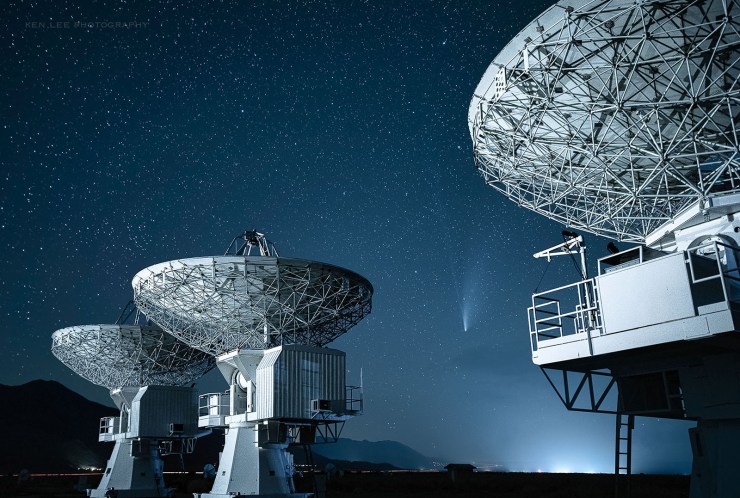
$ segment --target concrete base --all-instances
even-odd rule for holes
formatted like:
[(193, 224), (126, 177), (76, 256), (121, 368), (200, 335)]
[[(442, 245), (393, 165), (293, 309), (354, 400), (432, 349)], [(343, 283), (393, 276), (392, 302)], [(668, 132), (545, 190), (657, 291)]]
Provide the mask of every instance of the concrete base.
[(213, 487), (210, 493), (195, 494), (195, 498), (232, 498), (236, 495), (282, 498), (288, 497), (305, 498), (312, 494), (296, 494), (293, 482), (293, 468), (290, 456), (286, 450), (288, 444), (266, 444), (260, 447), (257, 442), (257, 432), (254, 425), (243, 423), (230, 426), (226, 435), (225, 443)]
[(146, 440), (137, 442), (125, 439), (118, 439), (115, 444), (112, 454), (106, 465), (106, 470), (97, 489), (88, 489), (88, 496), (92, 498), (141, 498), (170, 496), (173, 490), (165, 488), (163, 477), (163, 463), (159, 456), (155, 443)]

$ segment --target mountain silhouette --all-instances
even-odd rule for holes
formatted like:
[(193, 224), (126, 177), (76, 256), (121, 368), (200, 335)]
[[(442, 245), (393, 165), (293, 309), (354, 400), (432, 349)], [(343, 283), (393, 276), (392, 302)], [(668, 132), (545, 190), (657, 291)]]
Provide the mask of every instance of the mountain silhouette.
[(32, 472), (67, 472), (80, 468), (103, 467), (112, 449), (112, 445), (105, 445), (98, 442), (99, 421), (101, 417), (116, 415), (118, 410), (88, 400), (55, 381), (36, 380), (20, 386), (0, 385), (0, 399), (4, 408), (0, 412), (0, 425), (3, 431), (3, 450), (0, 454), (0, 472), (7, 473), (27, 469)]
[[(90, 401), (56, 381), (36, 380), (19, 386), (0, 385), (0, 402), (4, 408), (0, 412), (0, 426), (3, 430), (3, 449), (0, 453), (0, 473), (16, 473), (25, 468), (33, 473), (63, 473), (82, 469), (103, 468), (113, 449), (113, 444), (98, 442), (99, 418), (118, 415), (118, 411), (114, 408)], [(312, 445), (313, 461), (320, 470), (332, 463), (337, 469), (354, 470), (427, 469), (440, 467), (433, 460), (396, 441), (375, 442), (340, 439), (337, 443)], [(217, 463), (224, 440), (223, 430), (215, 430), (211, 434), (197, 440), (194, 454), (184, 455), (182, 462), (175, 456), (165, 457), (165, 469), (171, 471), (185, 470), (200, 472), (206, 463)], [(305, 451), (300, 446), (292, 449), (298, 464), (306, 462)]]
[(372, 442), (340, 438), (336, 443), (315, 445), (312, 449), (314, 454), (318, 454), (331, 461), (367, 462), (373, 464), (387, 464), (399, 469), (417, 470), (422, 469), (439, 469), (442, 465), (431, 458), (427, 457), (407, 446), (396, 441), (384, 441)]

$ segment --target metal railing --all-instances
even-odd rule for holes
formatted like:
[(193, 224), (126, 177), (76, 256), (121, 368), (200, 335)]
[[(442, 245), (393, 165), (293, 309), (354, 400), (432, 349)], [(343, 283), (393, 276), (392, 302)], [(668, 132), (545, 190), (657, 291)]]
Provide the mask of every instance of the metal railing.
[(354, 416), (362, 413), (363, 405), (362, 388), (359, 386), (346, 386), (345, 391), (345, 400), (311, 399), (310, 418), (313, 419), (330, 420), (338, 417), (343, 418)]
[[(577, 334), (585, 334), (589, 341), (594, 334), (604, 333), (598, 288), (593, 279), (587, 279), (532, 295), (532, 306), (528, 308), (528, 317), (531, 346), (533, 352), (537, 351), (540, 342)], [(713, 240), (697, 247), (688, 249), (685, 253), (694, 303), (698, 311), (704, 306), (719, 303), (734, 303), (740, 306), (740, 249), (719, 240)], [(612, 270), (651, 262), (645, 260), (645, 253), (642, 247), (637, 247), (599, 261), (599, 273), (607, 273)], [(601, 262), (611, 266), (610, 270), (601, 267)]]
[(158, 450), (159, 448), (160, 455), (192, 454), (194, 450), (197, 438), (189, 437), (188, 438), (159, 441)]
[(740, 303), (740, 270), (737, 265), (740, 260), (740, 250), (718, 240), (713, 240), (708, 243), (686, 250), (687, 258), (692, 287), (700, 291), (695, 294), (695, 299), (700, 301), (696, 304), (711, 304), (719, 302)]
[(529, 329), (532, 351), (537, 351), (539, 341), (558, 338), (575, 334), (585, 334), (602, 327), (598, 294), (593, 279), (588, 279), (532, 295), (532, 306), (528, 308)]
[(345, 410), (349, 413), (361, 413), (363, 409), (363, 392), (361, 386), (346, 386), (346, 393)]
[(203, 394), (199, 396), (198, 422), (198, 427), (221, 427), (226, 425), (225, 420), (231, 413), (230, 398), (229, 391), (224, 392), (210, 393)]
[(199, 396), (199, 417), (214, 416), (220, 416), (229, 415), (230, 411), (230, 396), (228, 390), (227, 392), (209, 393), (203, 394)]
[(99, 435), (114, 435), (120, 433), (120, 417), (102, 417), (100, 420)]

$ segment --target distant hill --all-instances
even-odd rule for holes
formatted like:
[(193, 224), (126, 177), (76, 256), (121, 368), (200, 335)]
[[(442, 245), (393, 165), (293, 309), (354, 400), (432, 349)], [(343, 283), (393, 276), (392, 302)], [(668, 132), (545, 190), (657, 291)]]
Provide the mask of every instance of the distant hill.
[[(332, 469), (338, 471), (373, 471), (377, 472), (395, 470), (400, 469), (388, 463), (373, 463), (365, 461), (356, 461), (336, 460), (327, 458), (318, 453), (313, 452), (312, 459), (315, 469), (322, 471), (331, 471)], [(307, 462), (303, 447), (290, 447), (288, 451), (294, 455), (294, 463), (300, 471)]]
[[(56, 381), (36, 380), (20, 386), (0, 386), (0, 428), (2, 435), (0, 458), (0, 474), (15, 473), (22, 469), (37, 473), (69, 472), (81, 468), (103, 468), (113, 448), (113, 443), (98, 443), (98, 430), (100, 418), (119, 414), (115, 408), (90, 401)], [(440, 467), (429, 458), (400, 443), (392, 441), (371, 442), (340, 439), (337, 443), (312, 446), (314, 463), (323, 470), (329, 462), (339, 469), (353, 470), (427, 469)], [(165, 458), (165, 470), (201, 470), (204, 464), (217, 462), (224, 440), (223, 431), (217, 431), (198, 440), (194, 454), (184, 456), (185, 469), (174, 456)], [(304, 451), (300, 448), (293, 448), (297, 463), (305, 463)]]
[(431, 458), (423, 455), (404, 444), (394, 441), (381, 441), (375, 442), (354, 440), (341, 438), (335, 444), (321, 444), (313, 446), (313, 452), (331, 461), (357, 461), (368, 462), (372, 464), (387, 464), (395, 468), (415, 470), (422, 469), (441, 469), (440, 463), (436, 462)]
[[(113, 443), (98, 442), (98, 430), (101, 417), (118, 415), (117, 409), (90, 401), (59, 383), (54, 381), (37, 380), (18, 386), (0, 385), (0, 429), (3, 433), (0, 455), (0, 473), (16, 473), (23, 468), (35, 473), (69, 472), (82, 468), (103, 468), (113, 449)], [(195, 454), (184, 456), (185, 470), (202, 470), (204, 463), (217, 461), (223, 442), (223, 433), (215, 433), (198, 440)], [(165, 469), (170, 470), (181, 470), (179, 459), (171, 455), (165, 458)]]
[(88, 400), (55, 381), (36, 380), (20, 386), (10, 386), (0, 385), (0, 428), (3, 440), (0, 455), (0, 473), (17, 472), (24, 468), (34, 472), (64, 472), (83, 467), (103, 467), (113, 445), (105, 445), (97, 442), (100, 417), (118, 414), (115, 409)]

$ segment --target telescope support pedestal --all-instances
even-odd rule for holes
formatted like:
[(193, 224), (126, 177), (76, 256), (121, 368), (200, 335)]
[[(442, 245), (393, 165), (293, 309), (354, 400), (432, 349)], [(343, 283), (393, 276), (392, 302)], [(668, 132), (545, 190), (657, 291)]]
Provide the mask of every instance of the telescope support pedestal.
[(216, 477), (211, 492), (195, 495), (200, 498), (231, 498), (235, 495), (243, 495), (274, 498), (283, 497), (307, 498), (310, 494), (300, 493), (296, 494), (292, 474), (292, 460), (287, 452), (287, 441), (283, 444), (268, 443), (262, 446), (258, 446), (256, 425), (243, 422), (231, 422), (225, 438), (225, 443)]
[(689, 430), (691, 442), (693, 457), (690, 493), (691, 498), (716, 498), (734, 495), (737, 491), (737, 471), (738, 453), (740, 446), (740, 419), (732, 420), (700, 420), (695, 428)]
[(153, 441), (146, 440), (136, 441), (121, 438), (117, 440), (110, 458), (107, 463), (106, 470), (97, 489), (88, 489), (88, 495), (92, 498), (105, 498), (110, 495), (116, 498), (140, 498), (169, 496), (172, 490), (164, 488), (163, 469), (163, 462), (159, 456), (158, 450)]

